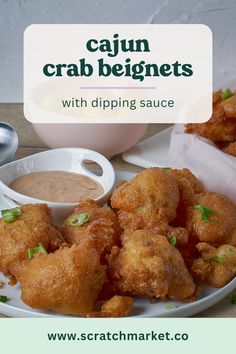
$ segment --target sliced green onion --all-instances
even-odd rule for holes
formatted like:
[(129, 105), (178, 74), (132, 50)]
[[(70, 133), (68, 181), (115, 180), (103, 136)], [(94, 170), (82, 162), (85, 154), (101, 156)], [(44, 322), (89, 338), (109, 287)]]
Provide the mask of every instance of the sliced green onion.
[(178, 307), (174, 304), (166, 304), (165, 307), (166, 310), (168, 311), (176, 309)]
[(47, 252), (42, 244), (43, 243), (38, 243), (40, 244), (36, 247), (30, 248), (28, 250), (28, 257), (29, 259), (33, 258), (35, 254), (40, 253), (48, 254), (47, 253)]
[(225, 249), (224, 252), (221, 253), (222, 256), (225, 257), (232, 255), (234, 252), (232, 248), (227, 248), (229, 249)]
[(2, 212), (2, 216), (3, 215), (10, 213), (14, 215), (14, 216), (18, 216), (22, 214), (21, 209), (18, 207), (10, 209), (5, 209), (0, 212)]
[(233, 97), (233, 94), (231, 90), (227, 88), (228, 89), (224, 90), (221, 96), (222, 100), (223, 101), (231, 97), (232, 95)]
[(22, 214), (21, 209), (18, 207), (11, 209), (12, 210), (14, 215), (17, 216), (23, 215)]
[(235, 293), (231, 295), (231, 303), (235, 305), (236, 305), (236, 293)]
[(170, 244), (174, 246), (176, 245), (177, 241), (176, 237), (174, 236), (172, 236), (170, 240)]
[(4, 303), (8, 301), (8, 297), (4, 295), (0, 295), (0, 302), (3, 302)]
[(17, 207), (18, 208), (6, 209), (5, 209), (1, 211), (3, 220), (7, 223), (10, 223), (16, 220), (17, 216), (20, 216), (22, 214), (21, 209)]
[(164, 170), (171, 170), (171, 167), (162, 167), (159, 169)]
[(212, 210), (208, 208), (201, 204), (194, 206), (194, 208), (200, 211), (202, 216), (202, 221), (207, 222), (212, 222), (212, 219), (209, 218), (209, 215), (215, 215), (215, 212)]
[(82, 213), (78, 215), (72, 215), (67, 221), (67, 225), (70, 226), (80, 226), (84, 224), (89, 221), (91, 217), (90, 214), (86, 213)]
[(4, 216), (2, 213), (3, 219), (6, 223), (10, 223), (16, 220), (16, 216), (14, 216), (10, 211), (9, 213), (5, 213)]
[(213, 262), (221, 264), (224, 264), (224, 259), (223, 258), (216, 255), (213, 256), (208, 259), (210, 260), (208, 261)]

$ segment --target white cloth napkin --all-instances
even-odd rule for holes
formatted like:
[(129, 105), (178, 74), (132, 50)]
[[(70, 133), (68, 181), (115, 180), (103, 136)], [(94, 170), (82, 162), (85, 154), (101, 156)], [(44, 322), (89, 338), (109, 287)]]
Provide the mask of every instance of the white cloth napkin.
[(216, 147), (210, 141), (193, 134), (184, 134), (184, 126), (181, 124), (176, 124), (172, 131), (168, 155), (168, 165), (172, 167), (181, 168), (185, 167), (191, 170), (202, 182), (206, 190), (218, 192), (229, 197), (233, 201), (236, 203), (236, 157), (231, 156), (223, 152)]

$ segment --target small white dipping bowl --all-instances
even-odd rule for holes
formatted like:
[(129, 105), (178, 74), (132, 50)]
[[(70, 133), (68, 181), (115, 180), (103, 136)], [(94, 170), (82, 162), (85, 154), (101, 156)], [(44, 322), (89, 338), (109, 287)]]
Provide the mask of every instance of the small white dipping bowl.
[[(19, 177), (32, 172), (53, 171), (62, 171), (78, 173), (91, 178), (103, 186), (104, 193), (96, 199), (97, 204), (104, 205), (110, 197), (115, 181), (115, 173), (111, 164), (103, 155), (91, 150), (80, 148), (62, 148), (60, 149), (55, 149), (35, 154), (7, 164), (1, 167), (0, 168), (0, 191), (3, 195), (20, 204), (27, 204), (46, 203), (51, 208), (53, 216), (57, 224), (59, 223), (72, 212), (74, 208), (78, 203), (63, 203), (41, 200), (18, 193), (9, 187), (12, 182)], [(87, 161), (91, 161), (96, 163), (102, 168), (102, 175), (97, 175), (86, 168), (85, 163)]]

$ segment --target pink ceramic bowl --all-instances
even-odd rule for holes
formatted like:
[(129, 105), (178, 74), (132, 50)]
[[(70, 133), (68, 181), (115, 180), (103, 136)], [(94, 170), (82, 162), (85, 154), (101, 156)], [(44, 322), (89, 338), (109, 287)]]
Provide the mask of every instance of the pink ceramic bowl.
[(141, 138), (147, 129), (148, 124), (81, 124), (33, 124), (33, 128), (39, 137), (45, 144), (51, 148), (70, 147), (80, 147), (94, 150), (104, 155), (108, 158), (123, 152), (135, 145)]

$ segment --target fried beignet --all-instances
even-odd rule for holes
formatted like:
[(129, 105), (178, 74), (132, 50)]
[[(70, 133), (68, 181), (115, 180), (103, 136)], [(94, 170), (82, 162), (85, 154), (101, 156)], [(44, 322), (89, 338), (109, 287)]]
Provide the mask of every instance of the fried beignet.
[(194, 193), (194, 194), (198, 194), (204, 191), (202, 183), (197, 179), (197, 178), (189, 169), (185, 168), (181, 169), (172, 169), (168, 170), (169, 173), (174, 176), (177, 180), (177, 182), (180, 180), (184, 179), (188, 181)]
[(15, 263), (11, 268), (13, 275), (20, 281), (22, 290), (21, 299), (28, 305), (34, 308), (52, 311), (68, 315), (84, 315), (94, 310), (94, 304), (106, 278), (105, 273), (106, 267), (100, 264), (100, 257), (96, 249), (88, 248), (81, 244), (62, 248), (53, 253), (47, 254), (37, 254), (31, 259), (18, 264)]
[(181, 255), (177, 249), (169, 243), (166, 237), (149, 231), (138, 230), (133, 232), (127, 232), (121, 249), (114, 247), (109, 258), (109, 274), (114, 287), (118, 293), (122, 294), (127, 293), (133, 295), (143, 296), (149, 298), (166, 298), (182, 300), (191, 297), (195, 291), (195, 287), (192, 278), (187, 269)]
[[(120, 232), (121, 232), (116, 214), (109, 208), (102, 208), (97, 205), (95, 201), (91, 200), (87, 200), (82, 202), (76, 206), (73, 213), (64, 221), (63, 226), (63, 233), (66, 241), (70, 244), (76, 243), (78, 244), (82, 241), (87, 243), (89, 247), (96, 248), (102, 256), (102, 259), (108, 253), (110, 253), (112, 247), (118, 244)], [(76, 224), (76, 217), (84, 214), (87, 218), (83, 224), (79, 225)], [(75, 223), (73, 226), (73, 219), (75, 219)], [(72, 220), (72, 223), (69, 221)]]
[(234, 91), (234, 94), (230, 97), (222, 102), (221, 104), (223, 108), (225, 115), (228, 118), (236, 118), (236, 94)]
[(96, 311), (88, 314), (86, 317), (117, 317), (126, 317), (131, 312), (133, 305), (133, 297), (115, 295), (110, 299), (105, 302), (101, 307), (101, 311)]
[[(178, 248), (179, 247), (183, 247), (188, 244), (189, 238), (189, 237), (187, 229), (182, 227), (174, 227), (168, 226), (167, 233), (162, 235), (166, 236), (170, 243), (171, 241), (172, 243), (173, 238), (175, 238), (176, 242), (175, 246)], [(155, 230), (154, 230), (155, 232), (157, 231)]]
[(177, 209), (177, 216), (175, 220), (175, 224), (185, 227), (186, 223), (187, 213), (187, 207), (193, 205), (194, 203), (194, 195), (203, 192), (203, 188), (202, 184), (191, 172), (191, 171), (186, 168), (183, 169), (172, 169), (168, 170), (169, 173), (176, 178), (178, 184), (179, 192), (180, 197), (179, 202)]
[(228, 144), (228, 145), (224, 150), (224, 152), (228, 153), (228, 154), (233, 156), (236, 157), (236, 142), (232, 142)]
[(201, 123), (187, 124), (185, 127), (185, 133), (196, 133), (201, 136), (214, 142), (231, 142), (235, 141), (236, 137), (236, 120), (235, 122), (236, 114), (236, 94), (232, 92), (233, 96), (223, 100), (222, 99), (223, 92), (220, 90), (213, 94), (213, 112), (210, 120), (205, 123)]
[(177, 243), (176, 246), (180, 252), (188, 269), (191, 269), (191, 267), (193, 263), (194, 260), (199, 257), (199, 252), (196, 248), (196, 246), (199, 242), (198, 238), (195, 236), (191, 234), (189, 234), (188, 238), (188, 242), (185, 246), (180, 245), (179, 248)]
[(197, 248), (201, 255), (201, 258), (196, 259), (193, 263), (192, 268), (192, 272), (195, 277), (200, 280), (207, 283), (212, 286), (217, 287), (222, 287), (230, 281), (236, 274), (236, 248), (230, 245), (226, 244), (216, 248), (204, 242), (197, 244), (196, 248)]
[(195, 206), (189, 207), (188, 212), (187, 227), (190, 233), (192, 233), (197, 236), (199, 240), (215, 245), (219, 245), (228, 243), (236, 246), (236, 206), (227, 197), (217, 193), (211, 192), (205, 192), (195, 197)]
[(62, 236), (58, 230), (54, 225), (50, 208), (45, 204), (38, 204), (33, 205), (23, 205), (20, 209), (22, 214), (18, 216), (15, 221), (8, 223), (1, 219), (0, 222), (0, 269), (4, 274), (9, 275), (9, 268), (12, 263), (21, 261), (27, 258), (27, 252), (28, 248), (35, 247), (40, 243), (42, 243), (46, 250), (50, 252), (58, 249), (63, 240)]
[[(215, 122), (212, 117), (208, 122), (204, 123), (192, 124), (188, 124), (186, 129), (185, 132), (188, 133), (192, 133), (190, 134), (196, 133), (201, 136), (214, 142), (219, 142), (223, 141), (230, 142), (234, 141), (236, 138), (236, 124), (235, 119), (228, 119), (224, 122), (223, 109), (222, 112), (222, 121), (216, 120)], [(220, 112), (219, 111), (214, 114), (220, 114)], [(218, 116), (217, 119), (219, 118)]]
[(113, 209), (118, 209), (118, 216), (120, 224), (122, 228), (131, 230), (142, 229), (152, 229), (160, 222), (164, 222), (168, 223), (174, 220), (176, 216), (176, 211), (179, 201), (179, 194), (178, 185), (175, 178), (166, 171), (158, 168), (149, 168), (141, 172), (134, 178), (130, 181), (123, 184), (114, 192), (111, 198), (111, 204)]
[[(164, 222), (160, 222), (151, 230), (149, 230), (159, 235), (166, 236), (169, 241), (173, 240), (174, 237), (177, 248), (180, 247), (187, 245), (189, 236), (188, 233), (187, 229), (182, 227), (173, 227)], [(122, 243), (123, 241), (124, 243), (127, 235), (129, 239), (130, 237), (130, 233), (128, 233), (124, 232), (121, 236)]]

